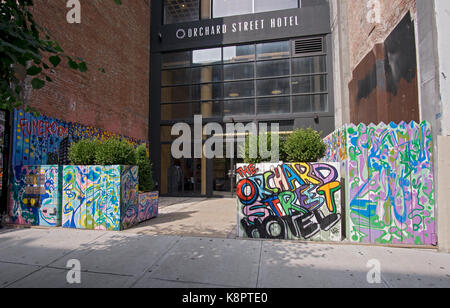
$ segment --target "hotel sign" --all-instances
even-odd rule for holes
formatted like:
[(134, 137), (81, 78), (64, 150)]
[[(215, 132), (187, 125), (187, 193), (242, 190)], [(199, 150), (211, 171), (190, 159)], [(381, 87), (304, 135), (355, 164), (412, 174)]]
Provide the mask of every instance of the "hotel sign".
[(184, 27), (177, 30), (175, 34), (177, 39), (181, 40), (199, 37), (204, 37), (220, 35), (226, 35), (229, 30), (232, 33), (250, 32), (263, 31), (269, 28), (271, 29), (280, 28), (288, 28), (300, 26), (299, 19), (299, 15), (288, 16), (266, 19), (259, 19), (243, 20), (229, 24), (225, 23), (219, 23), (211, 25), (207, 25), (196, 27)]
[(194, 48), (204, 48), (229, 44), (237, 44), (249, 42), (272, 40), (295, 37), (319, 35), (331, 33), (329, 5), (316, 5), (310, 7), (236, 16), (197, 21), (178, 24), (162, 25), (162, 21), (152, 20), (152, 32), (151, 45), (152, 53), (156, 52), (173, 51), (178, 49), (182, 50)]

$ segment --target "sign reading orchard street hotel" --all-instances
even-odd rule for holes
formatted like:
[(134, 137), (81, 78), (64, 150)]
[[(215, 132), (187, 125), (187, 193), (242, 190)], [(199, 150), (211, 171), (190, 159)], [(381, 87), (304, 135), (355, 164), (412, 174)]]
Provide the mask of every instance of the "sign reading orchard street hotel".
[(263, 31), (268, 28), (272, 29), (277, 28), (299, 27), (299, 16), (285, 16), (283, 17), (264, 19), (257, 19), (235, 22), (229, 24), (225, 23), (194, 27), (181, 28), (176, 31), (176, 35), (177, 39), (182, 40), (188, 38), (192, 38), (208, 36), (222, 35), (226, 35), (228, 31), (233, 33), (240, 32), (250, 32)]
[(171, 51), (179, 49), (185, 50), (187, 49), (204, 48), (232, 44), (292, 38), (305, 36), (322, 35), (330, 33), (330, 18), (328, 5), (316, 5), (297, 9), (293, 9), (235, 16), (190, 22), (178, 24), (162, 25), (154, 26), (152, 33), (160, 35), (152, 35), (152, 52)]

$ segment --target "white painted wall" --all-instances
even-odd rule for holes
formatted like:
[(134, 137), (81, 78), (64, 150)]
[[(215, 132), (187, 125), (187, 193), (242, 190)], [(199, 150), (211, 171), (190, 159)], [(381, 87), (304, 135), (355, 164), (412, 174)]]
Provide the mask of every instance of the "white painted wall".
[(450, 29), (450, 0), (435, 0), (435, 10), (437, 34), (438, 55), (439, 69), (439, 91), (441, 103), (441, 113), (435, 116), (440, 119), (442, 131), (440, 135), (446, 136), (450, 135), (450, 55), (450, 37), (449, 33)]

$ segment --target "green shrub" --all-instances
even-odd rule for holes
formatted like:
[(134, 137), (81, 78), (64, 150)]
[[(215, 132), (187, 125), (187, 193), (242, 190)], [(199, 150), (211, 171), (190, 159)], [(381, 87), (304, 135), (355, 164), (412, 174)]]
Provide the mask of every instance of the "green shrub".
[(321, 137), (320, 133), (310, 128), (306, 129), (300, 129), (296, 130), (286, 138), (283, 146), (285, 153), (286, 157), (285, 159), (289, 162), (316, 162), (325, 155), (326, 150), (326, 146)]
[(152, 168), (147, 150), (146, 145), (141, 145), (136, 148), (136, 161), (139, 168), (139, 190), (145, 192), (149, 192), (154, 190), (155, 188), (154, 182), (152, 176)]
[(106, 140), (97, 150), (95, 162), (98, 165), (136, 165), (136, 153), (134, 147), (126, 141), (114, 138)]
[[(245, 142), (242, 148), (241, 147), (241, 152), (243, 152), (244, 162), (244, 163), (249, 164), (253, 164), (265, 162), (270, 162), (272, 158), (271, 157), (264, 159), (261, 158), (259, 145), (260, 141), (260, 135), (257, 136), (255, 145), (251, 145), (250, 142), (250, 136), (248, 135), (247, 134)], [(269, 131), (267, 134), (267, 138), (264, 139), (267, 144), (263, 146), (269, 151), (271, 151), (271, 141), (272, 135)], [(279, 149), (279, 160), (282, 160), (284, 156), (282, 139), (280, 136)], [(250, 148), (255, 146), (258, 152), (256, 153), (258, 154), (256, 158), (250, 158)]]
[(83, 139), (79, 141), (71, 144), (68, 155), (70, 162), (74, 165), (91, 165), (95, 164), (97, 151), (99, 149), (100, 143), (98, 140)]

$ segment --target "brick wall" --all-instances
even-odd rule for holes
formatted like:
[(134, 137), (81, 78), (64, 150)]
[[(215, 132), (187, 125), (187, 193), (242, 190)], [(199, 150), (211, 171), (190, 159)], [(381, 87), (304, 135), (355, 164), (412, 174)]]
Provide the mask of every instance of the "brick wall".
[(409, 10), (414, 19), (416, 15), (416, 0), (377, 0), (380, 8), (380, 23), (373, 23), (368, 21), (366, 17), (369, 11), (368, 6), (371, 0), (349, 0), (347, 9), (348, 15), (349, 42), (350, 58), (350, 64), (352, 72), (363, 58), (373, 49), (376, 44), (381, 43), (385, 40), (396, 26), (402, 19)]
[[(48, 29), (67, 54), (83, 58), (88, 64), (88, 72), (82, 73), (68, 69), (66, 59), (50, 77), (54, 80), (41, 90), (31, 92), (30, 104), (43, 114), (63, 120), (75, 122), (143, 140), (148, 140), (149, 89), (150, 7), (149, 0), (123, 0), (121, 6), (116, 5), (113, 0), (81, 0), (81, 24), (68, 24), (65, 17), (69, 10), (66, 6), (67, 0), (41, 0), (35, 2), (33, 13), (37, 22)], [(99, 72), (98, 68), (104, 68), (106, 73)]]

